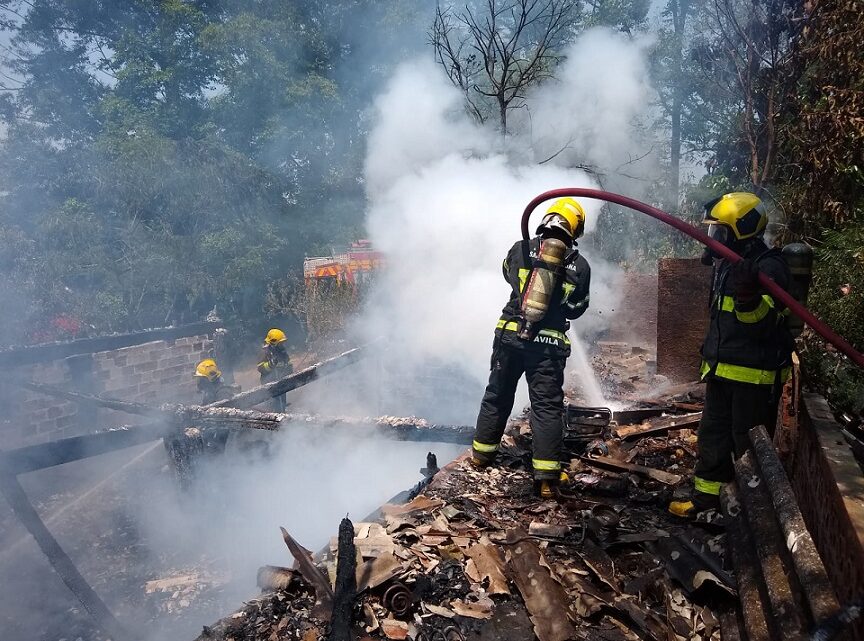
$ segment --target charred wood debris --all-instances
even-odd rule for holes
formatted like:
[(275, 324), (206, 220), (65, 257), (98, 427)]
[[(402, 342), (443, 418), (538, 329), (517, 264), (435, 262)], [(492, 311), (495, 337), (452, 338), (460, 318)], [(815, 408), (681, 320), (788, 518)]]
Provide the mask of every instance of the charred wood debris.
[[(478, 471), (467, 462), (468, 453), (440, 469), (431, 451), (421, 472), (425, 479), (356, 524), (345, 518), (327, 548), (314, 555), (283, 529), (287, 558), (293, 557), (293, 566), (264, 566), (257, 572), (261, 594), (232, 615), (204, 628), (196, 641), (237, 641), (410, 639), (417, 641), (517, 640), (536, 638), (540, 641), (652, 639), (658, 641), (808, 638), (807, 631), (843, 627), (838, 604), (772, 444), (764, 430), (752, 432), (753, 451), (736, 464), (737, 483), (728, 486), (724, 498), (725, 517), (712, 511), (693, 522), (680, 521), (665, 512), (671, 498), (688, 490), (696, 457), (696, 431), (701, 415), (703, 387), (697, 383), (671, 387), (653, 372), (650, 352), (621, 343), (600, 343), (592, 364), (604, 383), (605, 392), (628, 410), (588, 407), (577, 389), (567, 394), (565, 441), (569, 472), (556, 500), (541, 501), (532, 494), (531, 437), (527, 415), (509, 422), (496, 466)], [(121, 640), (136, 638), (134, 632), (122, 628), (87, 585), (30, 507), (14, 475), (164, 437), (179, 474), (202, 446), (202, 434), (224, 429), (371, 429), (391, 439), (471, 444), (471, 427), (433, 425), (415, 417), (353, 418), (259, 412), (248, 408), (356, 361), (361, 350), (349, 351), (280, 380), (207, 407), (166, 405), (156, 408), (77, 394), (37, 384), (27, 386), (52, 395), (144, 416), (149, 421), (136, 426), (0, 453), (0, 488), (60, 574), (103, 631)], [(173, 578), (149, 583), (148, 589), (183, 596)]]
[[(714, 514), (700, 522), (686, 523), (666, 514), (665, 508), (676, 489), (688, 486), (693, 466), (702, 387), (694, 383), (620, 412), (577, 406), (578, 396), (570, 397), (565, 443), (570, 456), (569, 477), (556, 500), (542, 501), (534, 497), (530, 469), (531, 438), (527, 415), (510, 422), (495, 467), (474, 470), (465, 454), (439, 471), (432, 456), (423, 470), (429, 476), (412, 492), (381, 507), (375, 514), (352, 524), (353, 538), (345, 535), (346, 520), (325, 550), (313, 555), (282, 530), (295, 565), (262, 567), (257, 578), (262, 594), (231, 615), (204, 629), (196, 641), (235, 641), (409, 639), (421, 641), (453, 641), (473, 639), (564, 641), (571, 639), (676, 641), (738, 638), (737, 595), (734, 574), (725, 557), (726, 537), (721, 515)], [(640, 365), (636, 374), (624, 369), (620, 395), (647, 398), (657, 381)], [(346, 595), (356, 596), (349, 611), (352, 626), (345, 631)], [(648, 356), (621, 351), (621, 356), (645, 362)], [(354, 566), (353, 582), (341, 566), (346, 560)]]

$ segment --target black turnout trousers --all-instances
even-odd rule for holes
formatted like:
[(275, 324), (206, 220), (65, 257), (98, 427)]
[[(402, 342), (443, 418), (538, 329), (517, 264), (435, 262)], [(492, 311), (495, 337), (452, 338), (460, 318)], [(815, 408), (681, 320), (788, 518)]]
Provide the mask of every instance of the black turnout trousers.
[(558, 355), (533, 349), (531, 345), (524, 347), (509, 346), (496, 337), (493, 347), (490, 377), (479, 411), (474, 439), (474, 456), (488, 463), (494, 458), (514, 404), (515, 394), (519, 380), (524, 372), (527, 381), (531, 406), (530, 420), (533, 436), (533, 465), (535, 480), (558, 480), (560, 473), (560, 459), (563, 441), (563, 386), (566, 355)]
[(706, 382), (706, 392), (704, 409), (698, 432), (698, 458), (694, 472), (696, 489), (709, 494), (719, 494), (719, 485), (734, 480), (734, 461), (746, 452), (750, 445), (748, 431), (758, 425), (765, 425), (769, 434), (773, 434), (777, 419), (778, 395), (774, 393), (774, 385), (761, 385), (737, 382), (709, 376)]

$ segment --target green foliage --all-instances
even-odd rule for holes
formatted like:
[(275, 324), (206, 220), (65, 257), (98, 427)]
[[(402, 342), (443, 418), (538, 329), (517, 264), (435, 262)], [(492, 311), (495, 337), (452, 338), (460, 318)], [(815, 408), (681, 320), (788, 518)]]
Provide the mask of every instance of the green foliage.
[(860, 46), (864, 33), (864, 4), (855, 0), (825, 0), (809, 19), (787, 73), (797, 81), (783, 112), (783, 125), (778, 136), (780, 162), (778, 175), (788, 207), (800, 212), (792, 222), (789, 233), (795, 236), (818, 237), (823, 228), (835, 229), (864, 224), (864, 119), (864, 49)]
[(864, 227), (856, 225), (839, 230), (826, 230), (823, 236), (823, 241), (816, 252), (816, 260), (812, 290), (809, 300), (811, 306), (819, 311), (821, 318), (827, 322), (839, 333), (860, 350), (864, 349), (864, 288)]
[[(858, 350), (864, 349), (864, 243), (864, 228), (857, 225), (838, 230), (827, 230), (816, 252), (814, 275), (807, 306)], [(802, 336), (802, 357), (809, 384), (827, 396), (830, 404), (837, 409), (864, 415), (864, 371), (841, 356), (820, 337), (808, 329)]]
[(20, 90), (0, 93), (0, 113), (6, 134), (0, 141), (0, 290), (15, 309), (0, 311), (0, 342), (15, 343), (200, 320), (214, 306), (227, 321), (260, 316), (268, 288), (284, 274), (299, 270), (306, 250), (356, 239), (363, 222), (364, 196), (358, 177), (362, 168), (364, 115), (368, 100), (402, 54), (423, 45), (424, 4), (417, 0), (296, 2), (224, 0), (154, 0), (127, 2), (55, 0), (16, 0), (0, 4), (0, 20), (13, 35), (10, 49), (1, 52), (0, 67), (22, 81)]
[(275, 282), (269, 288), (265, 303), (265, 310), (270, 317), (277, 318), (293, 314), (300, 320), (305, 331), (308, 342), (314, 345), (337, 337), (343, 332), (350, 317), (360, 310), (364, 294), (371, 285), (370, 281), (356, 284), (341, 282), (334, 279), (322, 279), (305, 284), (299, 279), (289, 276), (283, 280)]

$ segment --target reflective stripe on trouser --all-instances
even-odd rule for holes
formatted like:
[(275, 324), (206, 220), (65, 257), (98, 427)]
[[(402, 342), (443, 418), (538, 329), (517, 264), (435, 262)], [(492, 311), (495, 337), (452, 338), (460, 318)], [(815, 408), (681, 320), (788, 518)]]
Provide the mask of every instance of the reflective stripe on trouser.
[[(758, 385), (773, 385), (777, 380), (777, 370), (761, 369), (723, 363), (718, 363), (713, 369), (714, 375), (727, 380)], [(703, 360), (700, 371), (701, 377), (704, 379), (708, 373), (712, 371), (712, 367), (708, 362)], [(780, 370), (780, 378), (779, 382), (782, 384), (787, 380), (791, 369), (787, 367)]]
[[(500, 442), (513, 406), (517, 384), (523, 373), (526, 377), (531, 405), (531, 424), (533, 436), (533, 456), (536, 461), (545, 461), (557, 464), (560, 459), (563, 441), (563, 385), (565, 360), (529, 350), (510, 347), (495, 338), (489, 382), (482, 401), (474, 437), (475, 444), (487, 447)], [(546, 480), (558, 480), (560, 464), (554, 469), (540, 469), (535, 465), (535, 478)], [(475, 447), (473, 451), (475, 456), (482, 461), (491, 461), (497, 451), (484, 451)]]
[(711, 481), (695, 476), (694, 479), (694, 487), (696, 491), (701, 493), (719, 496), (722, 485), (722, 483), (718, 481)]
[(544, 472), (560, 471), (561, 467), (560, 461), (556, 460), (552, 460), (532, 459), (532, 466), (535, 471)]
[[(544, 337), (551, 338), (561, 341), (565, 346), (570, 346), (571, 342), (565, 333), (557, 330), (549, 329), (541, 329), (535, 338), (537, 342), (540, 336)], [(507, 321), (503, 319), (499, 319), (495, 329), (501, 329), (505, 331), (519, 331), (519, 324), (515, 321)]]
[(498, 443), (493, 444), (481, 443), (474, 439), (472, 447), (475, 457), (483, 459), (488, 456), (494, 456), (499, 447)]
[(765, 425), (769, 433), (773, 433), (777, 415), (777, 402), (774, 398), (772, 386), (744, 384), (711, 377), (707, 381), (704, 408), (698, 431), (698, 455), (694, 473), (695, 490), (712, 495), (713, 483), (720, 484), (734, 480), (734, 459), (744, 454), (749, 447), (748, 431), (756, 425)]

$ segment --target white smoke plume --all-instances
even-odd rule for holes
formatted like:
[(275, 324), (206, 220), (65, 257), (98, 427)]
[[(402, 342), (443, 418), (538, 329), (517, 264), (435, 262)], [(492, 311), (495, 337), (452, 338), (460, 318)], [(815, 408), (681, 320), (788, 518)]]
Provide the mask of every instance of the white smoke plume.
[[(464, 111), (461, 94), (449, 84), (441, 69), (427, 61), (411, 61), (401, 65), (384, 94), (376, 101), (376, 125), (370, 136), (366, 168), (370, 237), (388, 257), (388, 267), (365, 320), (372, 336), (384, 334), (391, 345), (398, 346), (400, 362), (413, 364), (419, 372), (427, 363), (445, 361), (481, 386), (487, 377), (489, 352), (495, 323), (510, 291), (501, 274), (501, 261), (520, 234), (519, 222), (524, 206), (540, 192), (559, 187), (599, 187), (596, 179), (575, 166), (607, 167), (628, 161), (635, 153), (630, 131), (632, 123), (645, 113), (651, 91), (645, 80), (644, 43), (631, 41), (605, 30), (594, 30), (583, 35), (568, 52), (557, 81), (542, 87), (527, 100), (532, 132), (521, 131), (504, 141), (491, 127), (477, 126)], [(600, 322), (599, 310), (614, 307), (613, 275), (599, 256), (586, 255), (592, 265), (592, 313), (574, 324), (589, 325)], [(567, 148), (549, 163), (529, 162), (531, 136), (538, 141), (539, 156)], [(601, 203), (583, 199), (589, 235), (596, 224)], [(471, 422), (480, 400), (465, 410), (464, 419)], [(532, 232), (540, 217), (536, 212), (531, 222)]]

